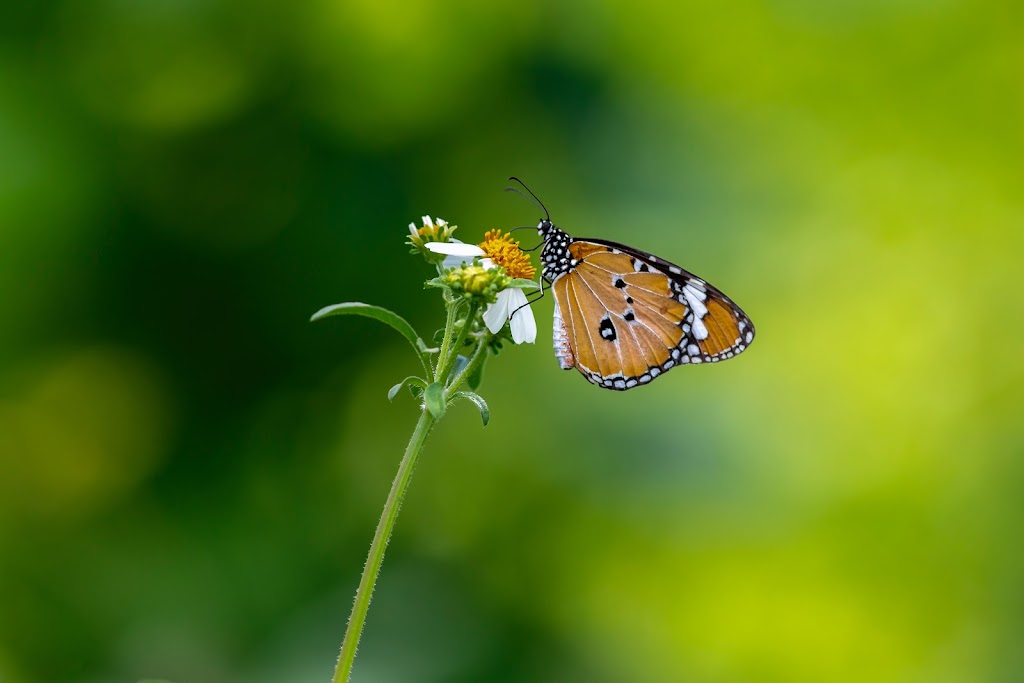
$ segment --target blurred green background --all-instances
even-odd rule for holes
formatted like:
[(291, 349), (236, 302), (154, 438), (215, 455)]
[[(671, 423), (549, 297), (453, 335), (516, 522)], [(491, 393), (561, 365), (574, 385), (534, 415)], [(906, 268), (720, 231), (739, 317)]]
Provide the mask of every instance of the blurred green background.
[(737, 361), (684, 369), (635, 392), (605, 392), (558, 368), (549, 345), (551, 300), (538, 305), (539, 344), (511, 349), (490, 365), (483, 390), (494, 415), (485, 430), (469, 405), (456, 408), (430, 439), (390, 547), (356, 666), (355, 682), (999, 683), (1024, 680), (1024, 376), (1021, 259), (1024, 254), (1024, 16), (1019, 2), (747, 0), (735, 3), (386, 1), (48, 0), (0, 8), (0, 682), (23, 683), (133, 681), (148, 677), (211, 683), (328, 681), (370, 537), (417, 412), (408, 396), (388, 404), (386, 390), (417, 367), (403, 340), (378, 323), (350, 318), (309, 325), (311, 312), (344, 299), (381, 303), (407, 316), (425, 336), (443, 323), (436, 293), (421, 289), (429, 270), (402, 245), (407, 224), (427, 212), (458, 224), (462, 240), (478, 240), (486, 228), (536, 224), (539, 211), (503, 189), (508, 174), (523, 176), (568, 232), (626, 242), (678, 262), (726, 290), (756, 321), (759, 340)]

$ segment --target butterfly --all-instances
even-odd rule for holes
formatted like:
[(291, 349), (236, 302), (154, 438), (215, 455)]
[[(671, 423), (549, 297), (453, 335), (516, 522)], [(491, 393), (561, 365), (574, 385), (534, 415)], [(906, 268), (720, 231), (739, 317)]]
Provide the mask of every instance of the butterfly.
[(555, 354), (562, 369), (576, 368), (587, 380), (606, 389), (625, 390), (649, 383), (672, 368), (682, 365), (718, 362), (738, 355), (752, 343), (756, 331), (749, 317), (720, 290), (677, 265), (646, 252), (615, 242), (591, 238), (574, 238), (554, 225), (542, 204), (546, 217), (536, 227), (544, 243), (541, 254), (542, 276), (554, 294), (553, 338)]

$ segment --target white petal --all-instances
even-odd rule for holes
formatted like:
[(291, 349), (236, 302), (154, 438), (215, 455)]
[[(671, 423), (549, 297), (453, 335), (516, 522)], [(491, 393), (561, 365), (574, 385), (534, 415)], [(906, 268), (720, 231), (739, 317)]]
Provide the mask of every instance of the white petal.
[(490, 270), (496, 267), (496, 265), (491, 259), (487, 258), (483, 258), (480, 263), (482, 267), (486, 270)]
[(506, 289), (498, 294), (496, 303), (488, 305), (484, 315), (484, 321), (489, 331), (493, 334), (497, 334), (504, 327), (509, 315), (509, 292), (515, 290)]
[(435, 217), (435, 223), (437, 227), (444, 227), (448, 225), (448, 222), (443, 219), (439, 217)]
[(466, 258), (471, 258), (479, 256), (483, 256), (485, 252), (479, 247), (475, 245), (452, 242), (443, 243), (441, 242), (429, 242), (425, 244), (427, 249), (433, 252), (454, 256), (458, 256)]
[(504, 291), (509, 292), (511, 322), (510, 327), (514, 343), (535, 343), (537, 332), (537, 327), (531, 307), (527, 303), (527, 296), (519, 289), (509, 289)]
[(418, 235), (418, 231), (414, 223), (410, 223), (409, 226), (410, 233), (414, 236)]
[(429, 227), (433, 226), (433, 224), (429, 215), (424, 215), (426, 216), (422, 216), (422, 220), (424, 227)]

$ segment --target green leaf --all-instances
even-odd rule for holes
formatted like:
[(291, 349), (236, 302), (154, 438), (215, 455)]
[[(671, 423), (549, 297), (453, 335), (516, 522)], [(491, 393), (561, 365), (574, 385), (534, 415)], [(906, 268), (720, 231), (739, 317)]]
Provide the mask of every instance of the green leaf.
[(474, 403), (478, 409), (484, 426), (488, 425), (489, 419), (489, 409), (485, 400), (476, 393), (468, 391), (458, 391), (453, 394), (453, 399), (462, 398), (466, 399)]
[(395, 385), (389, 390), (388, 395), (389, 401), (393, 401), (394, 398), (403, 387), (409, 386), (411, 393), (415, 396), (415, 391), (413, 391), (413, 387), (418, 387), (425, 388), (427, 385), (426, 381), (416, 376), (411, 376), (406, 378), (401, 382)]
[(422, 353), (429, 354), (438, 353), (441, 349), (438, 347), (428, 347), (422, 339), (418, 339), (417, 342), (419, 349)]
[(371, 318), (385, 323), (403, 335), (413, 347), (424, 368), (426, 374), (430, 375), (430, 367), (421, 350), (425, 345), (413, 328), (405, 319), (390, 310), (380, 307), (358, 302), (347, 302), (325, 307), (316, 312), (311, 318), (312, 323), (328, 317), (343, 315), (358, 315)]
[(412, 326), (399, 315), (385, 308), (357, 302), (347, 302), (325, 307), (316, 312), (311, 318), (311, 323), (329, 317), (343, 315), (359, 315), (376, 319), (389, 325), (408, 339), (414, 345), (419, 338)]
[(523, 289), (539, 289), (540, 285), (536, 281), (528, 279), (514, 278), (508, 285), (507, 287)]
[(427, 410), (435, 420), (439, 419), (444, 415), (446, 407), (444, 392), (444, 388), (442, 384), (436, 382), (427, 386), (424, 393), (424, 399)]
[(476, 391), (480, 387), (482, 383), (484, 366), (486, 365), (486, 358), (484, 358), (474, 370), (472, 374), (467, 379), (467, 384), (472, 391)]

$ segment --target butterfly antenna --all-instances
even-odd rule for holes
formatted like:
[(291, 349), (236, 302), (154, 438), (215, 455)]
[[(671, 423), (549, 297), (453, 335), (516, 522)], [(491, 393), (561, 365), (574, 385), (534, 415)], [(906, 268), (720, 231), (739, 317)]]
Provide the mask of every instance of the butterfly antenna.
[[(511, 182), (515, 182), (522, 186), (538, 206), (540, 208), (544, 211), (546, 220), (550, 221), (550, 215), (544, 204), (541, 201), (524, 182), (517, 177), (512, 176), (507, 179)], [(526, 197), (518, 188), (512, 187), (507, 187), (505, 191), (514, 191)]]
[[(520, 230), (531, 230), (536, 231), (538, 227), (534, 226), (520, 226), (511, 228), (507, 232), (510, 234)], [(529, 248), (524, 248), (520, 247), (522, 251), (527, 252), (534, 251), (542, 246), (543, 246), (544, 242), (542, 242), (535, 247)], [(510, 190), (514, 190), (517, 188), (507, 188)]]

